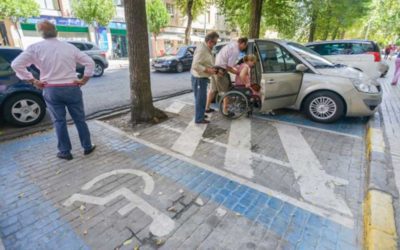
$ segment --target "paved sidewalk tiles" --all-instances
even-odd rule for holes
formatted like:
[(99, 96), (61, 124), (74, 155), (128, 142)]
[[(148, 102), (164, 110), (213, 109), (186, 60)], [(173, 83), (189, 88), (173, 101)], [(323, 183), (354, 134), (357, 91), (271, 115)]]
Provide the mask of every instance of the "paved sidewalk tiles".
[[(356, 249), (360, 247), (360, 228), (359, 221), (361, 189), (362, 185), (361, 165), (352, 170), (352, 164), (362, 164), (361, 149), (354, 151), (355, 156), (350, 156), (344, 166), (349, 171), (332, 170), (331, 174), (345, 178), (356, 178), (356, 183), (350, 183), (344, 188), (339, 184), (337, 191), (339, 196), (344, 196), (353, 213), (354, 227), (347, 226), (313, 212), (309, 207), (282, 197), (292, 196), (297, 199), (300, 191), (295, 187), (292, 191), (277, 187), (278, 191), (286, 194), (282, 196), (262, 191), (253, 183), (262, 182), (233, 177), (229, 174), (217, 174), (195, 164), (201, 157), (201, 152), (190, 161), (153, 148), (95, 122), (90, 122), (90, 127), (98, 147), (93, 155), (86, 157), (77, 149), (73, 151), (75, 158), (68, 162), (54, 158), (55, 139), (52, 132), (45, 133), (0, 144), (0, 195), (0, 234), (6, 249), (119, 249), (131, 249), (138, 245), (143, 249), (152, 249), (158, 247), (165, 249), (321, 249)], [(312, 135), (311, 131), (301, 130), (310, 134), (304, 137), (313, 140), (316, 148), (320, 147), (317, 140), (343, 140), (343, 147), (349, 141), (359, 148), (361, 143), (352, 137), (343, 139), (336, 135), (329, 136), (322, 134)], [(274, 157), (281, 161), (288, 161), (287, 155), (278, 153), (277, 148)], [(281, 177), (288, 176), (287, 182), (295, 186), (295, 181), (288, 171)], [(71, 128), (73, 145), (78, 145), (77, 133)], [(330, 146), (323, 151), (328, 155), (335, 149)], [(203, 154), (207, 154), (206, 147), (198, 147)], [(66, 203), (73, 198), (77, 198), (70, 206)], [(274, 133), (271, 127), (266, 133)], [(106, 202), (104, 197), (112, 197)], [(119, 196), (113, 196), (118, 190)], [(140, 135), (145, 138), (146, 132)], [(276, 140), (277, 147), (281, 147)]]

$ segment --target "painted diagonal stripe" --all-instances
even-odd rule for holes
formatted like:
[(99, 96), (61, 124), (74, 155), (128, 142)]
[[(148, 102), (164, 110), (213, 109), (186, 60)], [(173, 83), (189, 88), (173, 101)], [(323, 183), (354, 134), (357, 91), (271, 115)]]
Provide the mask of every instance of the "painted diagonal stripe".
[(297, 127), (278, 123), (273, 124), (277, 128), (281, 141), (286, 152), (299, 185), (301, 194), (304, 199), (316, 205), (324, 207), (328, 209), (333, 209), (345, 215), (352, 216), (352, 214), (349, 208), (343, 198), (336, 195), (334, 191), (335, 183), (333, 179), (325, 172), (318, 159)]
[(184, 108), (185, 104), (181, 102), (174, 101), (171, 105), (166, 108), (165, 111), (172, 113), (178, 114), (183, 108)]
[(193, 121), (192, 120), (177, 140), (172, 147), (173, 150), (187, 156), (192, 156), (194, 153), (198, 145), (202, 138), (202, 136), (207, 127), (207, 124), (197, 124)]
[(252, 162), (251, 141), (251, 124), (249, 119), (241, 119), (237, 120), (233, 120), (231, 123), (231, 127), (229, 135), (228, 144), (227, 150), (226, 150), (224, 167), (230, 171), (239, 175), (249, 178), (253, 178), (254, 174), (253, 170), (251, 166)]

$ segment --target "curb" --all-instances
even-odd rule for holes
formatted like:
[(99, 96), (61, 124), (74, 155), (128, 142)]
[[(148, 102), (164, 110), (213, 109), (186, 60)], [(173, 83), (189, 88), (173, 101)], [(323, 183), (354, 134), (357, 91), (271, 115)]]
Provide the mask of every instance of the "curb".
[(367, 168), (367, 191), (364, 203), (364, 248), (369, 250), (382, 249), (390, 249), (397, 250), (397, 234), (394, 214), (393, 197), (394, 191), (390, 189), (389, 181), (391, 176), (389, 176), (390, 171), (387, 171), (391, 166), (389, 161), (385, 152), (386, 148), (384, 138), (381, 114), (377, 112), (374, 117), (369, 120), (367, 129), (366, 142)]

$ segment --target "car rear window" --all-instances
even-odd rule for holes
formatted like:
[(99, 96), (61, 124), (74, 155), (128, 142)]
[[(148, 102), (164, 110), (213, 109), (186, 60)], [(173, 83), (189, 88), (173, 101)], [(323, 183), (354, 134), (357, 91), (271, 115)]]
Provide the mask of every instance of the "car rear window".
[(350, 42), (346, 43), (335, 43), (321, 44), (309, 45), (307, 46), (321, 55), (344, 55), (359, 54), (363, 54), (369, 52), (379, 52), (379, 48), (372, 42), (358, 42), (360, 43), (354, 42)]
[(72, 44), (80, 50), (82, 51), (86, 50), (85, 45), (81, 43), (77, 43), (73, 42), (70, 44)]

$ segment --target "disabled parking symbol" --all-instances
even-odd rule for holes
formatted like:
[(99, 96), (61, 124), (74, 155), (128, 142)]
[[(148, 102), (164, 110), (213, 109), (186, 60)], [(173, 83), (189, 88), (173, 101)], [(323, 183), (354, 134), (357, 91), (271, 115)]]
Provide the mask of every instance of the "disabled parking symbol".
[[(175, 223), (172, 219), (152, 206), (142, 198), (134, 193), (126, 187), (123, 187), (104, 197), (99, 197), (76, 193), (75, 193), (62, 204), (67, 207), (71, 206), (75, 202), (81, 202), (98, 205), (104, 205), (120, 196), (122, 196), (130, 202), (119, 209), (118, 212), (122, 217), (137, 207), (153, 219), (149, 229), (152, 234), (159, 237), (167, 235), (174, 229)], [(130, 174), (142, 177), (145, 183), (143, 192), (148, 195), (150, 195), (154, 189), (154, 182), (151, 176), (144, 172), (139, 170), (127, 169), (118, 169), (99, 175), (80, 188), (84, 191), (88, 190), (100, 181), (112, 176), (122, 174)]]

